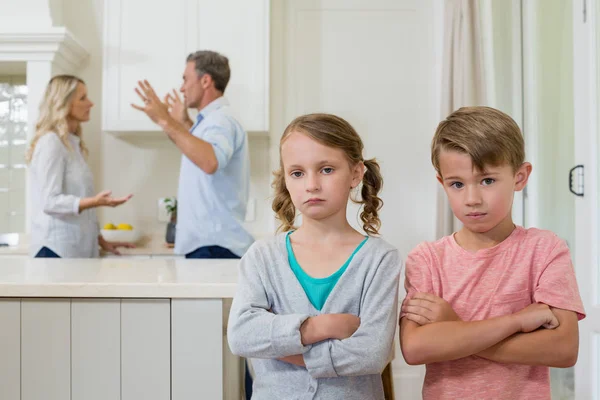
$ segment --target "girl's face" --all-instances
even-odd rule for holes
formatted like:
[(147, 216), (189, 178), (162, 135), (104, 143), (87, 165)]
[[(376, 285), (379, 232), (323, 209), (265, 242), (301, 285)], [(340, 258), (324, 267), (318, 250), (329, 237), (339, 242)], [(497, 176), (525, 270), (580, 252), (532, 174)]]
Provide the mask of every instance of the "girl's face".
[(346, 207), (351, 189), (357, 186), (362, 180), (364, 172), (364, 166), (362, 162), (352, 166), (345, 154), (341, 149), (329, 147), (320, 143), (300, 132), (292, 132), (283, 143), (281, 149), (281, 156), (285, 178), (286, 187), (297, 210), (302, 213), (303, 219), (322, 220), (338, 217), (346, 218)]

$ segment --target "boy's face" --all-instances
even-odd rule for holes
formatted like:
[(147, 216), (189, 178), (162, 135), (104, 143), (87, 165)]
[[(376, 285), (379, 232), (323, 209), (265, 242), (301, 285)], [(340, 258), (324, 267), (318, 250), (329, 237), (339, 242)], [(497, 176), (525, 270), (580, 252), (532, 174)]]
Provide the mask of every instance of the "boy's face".
[(455, 151), (447, 150), (441, 150), (439, 157), (439, 165), (441, 176), (437, 178), (443, 186), (454, 214), (463, 224), (465, 228), (473, 232), (480, 233), (488, 232), (507, 219), (512, 220), (511, 214), (514, 192), (522, 190), (526, 185), (531, 169), (531, 164), (525, 162), (516, 172), (508, 163), (497, 166), (486, 166), (485, 172), (474, 169), (472, 161), (469, 155)]

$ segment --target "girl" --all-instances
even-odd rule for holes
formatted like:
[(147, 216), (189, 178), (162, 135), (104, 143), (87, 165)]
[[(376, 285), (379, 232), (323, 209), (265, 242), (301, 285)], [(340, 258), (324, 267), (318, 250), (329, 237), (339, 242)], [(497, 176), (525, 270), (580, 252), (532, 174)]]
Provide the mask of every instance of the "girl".
[[(380, 223), (378, 213), (383, 203), (377, 195), (383, 183), (376, 160), (362, 160), (363, 143), (354, 129), (344, 119), (328, 114), (311, 114), (297, 118), (285, 129), (280, 144), (281, 169), (275, 173), (273, 208), (281, 222), (280, 230), (284, 231), (273, 238), (255, 243), (241, 260), (238, 286), (229, 318), (228, 331), (229, 346), (234, 354), (254, 359), (253, 365), (256, 375), (253, 388), (254, 399), (384, 399), (381, 373), (390, 359), (396, 324), (398, 285), (401, 263), (397, 250), (382, 240), (370, 236), (378, 234)], [(360, 203), (365, 206), (360, 216), (366, 236), (353, 229), (346, 218), (347, 202), (351, 191), (362, 183)], [(302, 216), (301, 226), (296, 229), (294, 225), (297, 210)]]

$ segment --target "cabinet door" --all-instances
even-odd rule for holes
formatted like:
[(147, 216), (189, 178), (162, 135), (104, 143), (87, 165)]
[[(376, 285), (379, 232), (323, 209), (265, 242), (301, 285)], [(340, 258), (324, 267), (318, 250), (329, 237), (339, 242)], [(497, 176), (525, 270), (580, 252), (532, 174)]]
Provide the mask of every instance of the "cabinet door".
[(121, 304), (121, 400), (162, 400), (170, 398), (170, 388), (171, 382), (170, 371), (171, 365), (170, 354), (171, 350), (170, 325), (170, 301), (166, 299), (122, 299)]
[(131, 103), (141, 104), (141, 101), (134, 91), (138, 80), (147, 79), (161, 97), (174, 88), (178, 89), (181, 85), (186, 56), (196, 47), (195, 37), (187, 35), (189, 24), (194, 22), (190, 16), (197, 7), (195, 0), (176, 0), (155, 2), (151, 4), (143, 0), (105, 0), (104, 38), (103, 103), (103, 131), (159, 131), (158, 127), (143, 113), (131, 107)]
[(246, 131), (267, 131), (269, 124), (269, 45), (270, 35), (269, 30), (270, 8), (269, 0), (199, 0), (196, 27), (198, 42), (198, 49), (206, 49), (218, 51), (229, 58), (231, 73), (231, 78), (225, 93)]
[(161, 130), (142, 113), (132, 108), (131, 103), (141, 103), (134, 90), (138, 80), (148, 79), (161, 97), (173, 88), (179, 89), (187, 55), (194, 51), (204, 49), (217, 51), (229, 57), (232, 72), (231, 79), (225, 93), (247, 131), (264, 131), (268, 130), (269, 24), (269, 0), (173, 0), (169, 2), (158, 2), (150, 7), (144, 0), (106, 0), (105, 4), (103, 116), (103, 130), (116, 132), (137, 131), (157, 131)]
[(21, 400), (63, 400), (71, 398), (71, 325), (70, 320), (71, 308), (70, 299), (23, 299), (21, 305)]
[(223, 399), (223, 366), (222, 362), (223, 350), (223, 316), (222, 301), (218, 299), (171, 299), (171, 366), (172, 400), (181, 400), (194, 398)]
[(71, 310), (71, 377), (72, 381), (71, 400), (93, 400), (120, 399), (121, 384), (120, 373), (121, 353), (120, 342), (121, 338), (120, 325), (120, 299), (72, 299)]
[(0, 340), (0, 399), (7, 400), (21, 400), (20, 385), (21, 376), (20, 374), (21, 366), (20, 362), (21, 352), (20, 330), (21, 324), (21, 306), (20, 299), (0, 299)]

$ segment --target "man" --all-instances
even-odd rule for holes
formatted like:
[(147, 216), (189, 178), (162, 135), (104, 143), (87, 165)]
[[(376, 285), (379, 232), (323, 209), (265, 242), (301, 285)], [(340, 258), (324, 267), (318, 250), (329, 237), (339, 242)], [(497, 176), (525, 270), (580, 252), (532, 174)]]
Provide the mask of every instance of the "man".
[[(175, 90), (164, 98), (164, 103), (159, 99), (151, 85), (146, 81), (140, 82), (136, 92), (144, 103), (144, 107), (132, 104), (135, 109), (145, 112), (154, 122), (160, 126), (182, 153), (178, 195), (178, 220), (176, 230), (175, 253), (184, 255), (188, 258), (240, 258), (255, 240), (242, 226), (246, 211), (250, 181), (248, 139), (247, 134), (233, 115), (228, 101), (223, 95), (230, 78), (230, 69), (227, 57), (212, 51), (198, 51), (188, 56), (180, 90), (184, 97), (183, 104)], [(188, 117), (187, 108), (198, 108), (199, 114), (195, 123)]]

